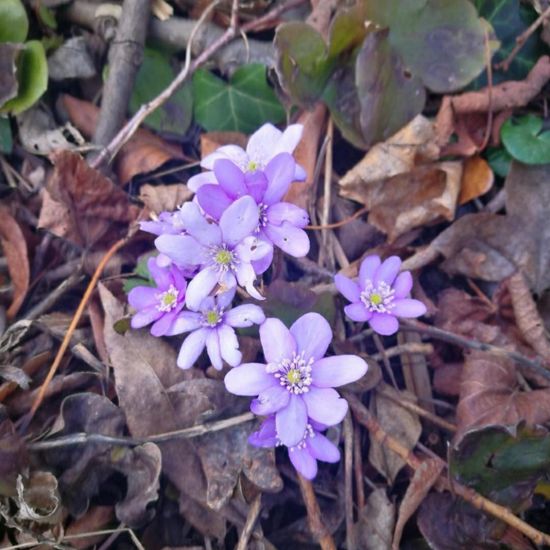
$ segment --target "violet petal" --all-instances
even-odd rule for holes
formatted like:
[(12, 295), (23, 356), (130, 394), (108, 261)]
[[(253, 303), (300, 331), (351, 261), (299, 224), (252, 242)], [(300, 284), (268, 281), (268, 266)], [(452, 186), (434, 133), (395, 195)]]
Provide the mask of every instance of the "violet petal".
[(402, 298), (394, 301), (394, 307), (391, 311), (392, 314), (400, 317), (409, 318), (413, 318), (418, 317), (425, 314), (427, 310), (426, 306), (420, 301), (415, 299)]
[(299, 228), (304, 228), (309, 222), (309, 218), (307, 212), (303, 209), (293, 204), (285, 202), (278, 202), (268, 207), (266, 214), (268, 222), (274, 225), (280, 225), (285, 221), (286, 221)]
[(217, 284), (219, 279), (217, 270), (213, 267), (207, 267), (199, 272), (189, 283), (186, 294), (186, 304), (188, 308), (194, 311), (198, 310), (203, 299), (207, 297)]
[(337, 463), (340, 459), (340, 451), (327, 437), (317, 432), (314, 437), (306, 439), (306, 445), (310, 453), (315, 459), (330, 463)]
[(187, 336), (183, 342), (178, 355), (177, 362), (177, 366), (183, 369), (191, 368), (196, 362), (204, 348), (206, 339), (208, 332), (204, 329), (198, 329)]
[(290, 447), (296, 445), (302, 440), (307, 424), (307, 418), (308, 416), (305, 403), (300, 396), (291, 393), (289, 401), (287, 406), (277, 412), (275, 415), (277, 434), (282, 443)]
[(284, 196), (287, 192), (294, 177), (295, 162), (292, 156), (287, 153), (281, 153), (270, 160), (265, 169), (265, 173), (268, 180), (268, 184), (263, 201), (265, 205), (271, 205), (281, 201)]
[(251, 304), (243, 304), (227, 311), (224, 317), (224, 322), (232, 327), (239, 328), (249, 327), (255, 324), (259, 324), (263, 323), (265, 319), (265, 315), (263, 311), (259, 306)]
[(306, 361), (312, 358), (315, 360), (321, 359), (325, 354), (332, 340), (333, 335), (328, 321), (318, 313), (311, 312), (302, 316), (295, 321), (290, 328), (290, 332), (296, 341), (296, 347), (297, 353), (303, 353)]
[(348, 405), (346, 400), (340, 397), (337, 391), (331, 388), (318, 388), (311, 385), (309, 391), (301, 395), (307, 407), (307, 413), (310, 418), (325, 425), (329, 426), (337, 424), (342, 421), (346, 414), (348, 409)]
[(217, 330), (211, 329), (206, 329), (208, 333), (206, 340), (206, 345), (207, 353), (212, 365), (215, 369), (220, 370), (223, 368), (223, 363), (220, 351), (220, 345)]
[(296, 258), (304, 257), (308, 254), (310, 247), (310, 241), (308, 235), (304, 230), (294, 226), (289, 222), (285, 221), (279, 226), (267, 224), (264, 229), (266, 235), (272, 242), (286, 253)]
[(172, 336), (187, 332), (193, 331), (201, 327), (201, 321), (202, 317), (200, 313), (189, 311), (184, 311), (179, 314), (174, 323), (166, 334), (168, 336)]
[(391, 256), (385, 260), (375, 272), (373, 282), (376, 287), (380, 282), (384, 282), (388, 284), (388, 285), (392, 285), (399, 272), (402, 263), (400, 258), (397, 256)]
[(294, 447), (294, 448), (289, 449), (289, 458), (295, 469), (305, 478), (309, 480), (314, 479), (317, 474), (318, 469), (317, 462), (313, 456), (310, 453), (307, 447), (305, 448)]
[(393, 287), (395, 292), (394, 297), (395, 299), (399, 299), (408, 297), (413, 285), (413, 279), (411, 274), (408, 270), (403, 272), (399, 273), (394, 282)]
[(201, 187), (196, 194), (198, 202), (202, 209), (209, 215), (216, 220), (219, 220), (224, 211), (231, 205), (233, 201), (219, 185), (209, 184)]
[(361, 357), (354, 355), (339, 355), (320, 359), (313, 364), (312, 369), (312, 384), (317, 387), (325, 388), (338, 387), (359, 380), (367, 371), (367, 364)]
[(373, 281), (375, 273), (379, 266), (381, 265), (381, 261), (379, 257), (375, 255), (372, 255), (365, 257), (361, 263), (359, 273), (359, 283), (363, 289), (367, 280)]
[(348, 317), (352, 320), (356, 322), (363, 322), (367, 321), (372, 317), (373, 313), (367, 310), (363, 303), (358, 302), (356, 303), (350, 304), (344, 307), (344, 311)]
[(239, 343), (234, 330), (230, 326), (222, 324), (216, 330), (218, 337), (221, 357), (232, 367), (236, 367), (242, 362), (242, 355), (239, 349)]
[(224, 381), (226, 389), (232, 394), (244, 396), (256, 396), (268, 388), (274, 385), (278, 385), (277, 379), (266, 372), (266, 365), (258, 363), (245, 363), (230, 370), (225, 376)]
[(290, 397), (290, 392), (280, 385), (276, 385), (269, 388), (260, 393), (257, 399), (254, 399), (251, 404), (250, 408), (253, 413), (257, 415), (262, 416), (274, 413), (280, 410), (288, 405)]
[(229, 197), (233, 199), (236, 199), (247, 194), (248, 192), (245, 183), (245, 177), (243, 173), (237, 165), (228, 159), (220, 159), (215, 161), (213, 169), (219, 184)]
[(292, 358), (293, 353), (297, 351), (296, 346), (296, 342), (289, 330), (278, 318), (268, 318), (260, 327), (259, 331), (265, 359), (269, 363), (280, 363), (283, 359)]
[(223, 237), (224, 242), (231, 246), (235, 246), (246, 237), (252, 234), (258, 225), (259, 221), (259, 209), (253, 198), (249, 196), (244, 196), (237, 200), (225, 210), (220, 219), (219, 224)]
[(391, 335), (397, 332), (399, 327), (398, 321), (393, 315), (382, 313), (375, 312), (369, 321), (369, 324), (373, 330), (379, 334), (387, 336)]
[(359, 301), (360, 297), (360, 289), (358, 284), (349, 278), (339, 274), (336, 274), (334, 278), (335, 285), (338, 290), (345, 298), (351, 302), (355, 302)]

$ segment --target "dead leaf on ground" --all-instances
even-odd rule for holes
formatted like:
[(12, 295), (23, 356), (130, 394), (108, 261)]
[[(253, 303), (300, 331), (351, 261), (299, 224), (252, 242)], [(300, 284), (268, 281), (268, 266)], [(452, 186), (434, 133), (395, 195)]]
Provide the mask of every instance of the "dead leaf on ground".
[[(422, 427), (418, 415), (401, 407), (397, 403), (404, 398), (414, 402), (414, 396), (406, 392), (401, 392), (388, 385), (384, 385), (384, 391), (393, 396), (392, 401), (377, 391), (371, 397), (371, 409), (373, 414), (377, 419), (382, 429), (388, 434), (395, 438), (409, 450), (412, 450), (418, 441), (422, 431)], [(397, 455), (386, 447), (381, 445), (374, 438), (370, 438), (369, 462), (393, 485), (400, 470), (405, 466), (405, 462)]]
[(367, 499), (365, 507), (359, 510), (358, 522), (354, 526), (356, 533), (356, 539), (361, 549), (368, 550), (389, 550), (391, 547), (392, 535), (394, 530), (395, 520), (395, 504), (388, 499), (385, 488), (377, 488), (371, 493)]
[(25, 298), (30, 282), (30, 271), (27, 244), (22, 231), (19, 225), (12, 215), (8, 207), (4, 205), (0, 205), (0, 243), (7, 262), (10, 275), (13, 286), (13, 295), (12, 302), (6, 313), (9, 320), (13, 319), (19, 310)]
[(145, 184), (140, 187), (140, 192), (139, 199), (143, 202), (150, 212), (158, 214), (164, 211), (174, 211), (185, 202), (190, 200), (193, 194), (184, 184), (166, 185), (155, 185)]
[(485, 194), (492, 188), (494, 181), (494, 174), (487, 161), (479, 156), (475, 156), (465, 160), (458, 203), (461, 205), (466, 203)]
[(3, 77), (0, 81), (0, 107), (9, 100), (17, 96), (19, 86), (17, 76), (17, 60), (20, 53), (24, 48), (23, 44), (7, 43), (2, 43), (0, 46), (0, 73)]
[(138, 214), (138, 208), (130, 204), (128, 195), (98, 171), (91, 168), (79, 154), (68, 151), (59, 151), (50, 155), (55, 166), (43, 195), (44, 200), (40, 214), (39, 227), (47, 230), (78, 245), (87, 247), (105, 238), (113, 242), (122, 231), (127, 231), (127, 224), (135, 220)]
[(61, 510), (61, 501), (58, 489), (58, 482), (56, 478), (52, 473), (44, 471), (33, 471), (28, 479), (25, 479), (20, 475), (17, 480), (17, 503), (19, 507), (17, 515), (19, 520), (27, 520), (40, 523), (56, 524), (61, 521), (62, 517)]
[[(105, 529), (115, 518), (113, 506), (94, 506), (89, 509), (86, 514), (71, 522), (65, 531), (66, 536), (77, 535), (84, 533), (88, 533)], [(107, 535), (97, 535), (79, 539), (71, 539), (71, 545), (78, 550), (84, 550), (88, 548), (93, 547), (99, 544), (105, 539)]]
[[(121, 184), (126, 184), (136, 175), (150, 172), (158, 168), (171, 159), (185, 159), (180, 148), (169, 143), (145, 129), (140, 128), (134, 135), (122, 148), (115, 160), (115, 171)], [(66, 110), (72, 123), (81, 131), (84, 136), (90, 139), (94, 132), (99, 114), (98, 107), (89, 102), (78, 99), (68, 95), (62, 95), (62, 103)]]
[(6, 408), (0, 404), (0, 495), (5, 496), (14, 496), (16, 493), (16, 481), (19, 474), (28, 466), (28, 458), (24, 441), (16, 431), (14, 425), (7, 415)]
[(462, 374), (462, 378), (459, 402), (457, 408), (457, 432), (455, 436), (455, 441), (459, 440), (468, 429), (496, 424), (498, 425), (515, 424), (524, 421), (531, 425), (547, 422), (550, 418), (550, 389), (535, 390), (526, 392), (521, 390), (517, 380), (515, 364), (507, 358), (496, 357), (485, 352), (477, 351), (471, 351), (467, 356)]

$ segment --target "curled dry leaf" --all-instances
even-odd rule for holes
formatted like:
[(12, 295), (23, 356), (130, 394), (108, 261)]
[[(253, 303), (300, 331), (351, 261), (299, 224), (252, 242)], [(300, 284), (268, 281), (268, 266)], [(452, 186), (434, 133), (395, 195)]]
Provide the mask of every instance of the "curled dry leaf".
[(7, 311), (7, 315), (8, 319), (13, 319), (20, 308), (26, 295), (29, 286), (30, 278), (30, 271), (27, 245), (22, 230), (12, 215), (8, 207), (4, 205), (0, 205), (0, 242), (3, 252), (8, 264), (8, 268), (13, 286), (13, 295), (12, 302)]
[(479, 156), (476, 156), (466, 159), (463, 170), (459, 197), (458, 201), (460, 205), (464, 204), (487, 193), (492, 188), (494, 181), (494, 175), (492, 170), (487, 162)]
[(516, 424), (522, 421), (532, 424), (544, 423), (550, 419), (550, 389), (533, 390), (528, 392), (520, 391), (516, 375), (516, 368), (513, 362), (507, 358), (496, 357), (485, 352), (473, 351), (467, 355), (463, 370), (459, 402), (457, 408), (457, 432), (454, 440), (459, 440), (466, 431), (471, 428), (499, 424)]
[[(394, 395), (392, 401), (377, 390), (373, 395), (371, 401), (372, 411), (384, 431), (395, 438), (408, 449), (412, 450), (416, 444), (422, 432), (422, 428), (418, 415), (401, 407), (397, 403), (402, 399), (404, 394), (409, 401), (414, 400), (414, 396), (405, 392), (401, 392), (388, 385), (384, 385), (384, 392)], [(406, 463), (392, 451), (381, 445), (371, 437), (369, 453), (369, 462), (393, 485), (398, 473)]]
[(367, 550), (386, 550), (391, 548), (392, 534), (394, 530), (395, 520), (395, 504), (388, 499), (385, 488), (377, 488), (368, 497), (365, 507), (359, 510), (358, 522), (354, 526), (356, 533), (356, 539), (360, 548)]
[(140, 187), (140, 193), (139, 197), (151, 213), (158, 214), (164, 211), (173, 211), (191, 198), (193, 194), (184, 184), (166, 185), (155, 185), (145, 184)]
[(129, 198), (126, 193), (98, 171), (91, 168), (79, 154), (68, 151), (59, 151), (50, 155), (55, 166), (44, 192), (44, 200), (40, 214), (39, 227), (50, 231), (81, 246), (89, 246), (103, 239), (115, 240), (119, 232), (127, 230), (127, 224), (135, 220), (138, 214), (138, 209), (129, 203)]
[(17, 480), (17, 501), (19, 508), (17, 516), (21, 520), (28, 520), (40, 523), (55, 524), (61, 521), (61, 501), (58, 489), (58, 482), (55, 476), (49, 472), (41, 471), (33, 471), (28, 479), (25, 479), (20, 475)]
[(16, 493), (16, 481), (19, 474), (28, 466), (28, 459), (24, 440), (17, 433), (13, 424), (7, 415), (6, 408), (0, 404), (0, 496), (14, 496)]

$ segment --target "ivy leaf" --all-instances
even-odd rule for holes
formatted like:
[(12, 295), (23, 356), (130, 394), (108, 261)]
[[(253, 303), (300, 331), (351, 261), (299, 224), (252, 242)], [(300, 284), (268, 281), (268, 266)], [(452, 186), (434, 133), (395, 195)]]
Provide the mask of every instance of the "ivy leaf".
[[(146, 48), (142, 64), (137, 74), (132, 96), (130, 100), (129, 107), (132, 114), (136, 112), (142, 105), (148, 102), (161, 93), (173, 80), (175, 75), (167, 56), (158, 50)], [(179, 135), (184, 135), (192, 120), (192, 108), (193, 100), (190, 86), (185, 85), (177, 90), (165, 103), (146, 118), (146, 123), (156, 131), (173, 133)]]
[(29, 24), (26, 12), (21, 0), (0, 0), (0, 43), (7, 42), (22, 42), (27, 38)]
[(0, 152), (6, 154), (11, 154), (13, 145), (13, 141), (11, 128), (9, 119), (7, 118), (0, 117)]
[(206, 70), (199, 70), (195, 72), (193, 79), (194, 114), (196, 121), (208, 131), (239, 131), (245, 133), (250, 133), (266, 122), (277, 123), (285, 119), (285, 111), (266, 79), (266, 67), (261, 64), (249, 64), (241, 67), (234, 73), (228, 83)]
[(509, 154), (504, 148), (487, 148), (487, 159), (491, 168), (495, 174), (503, 178), (506, 178), (510, 170), (511, 165), (513, 158)]
[(47, 62), (43, 44), (39, 41), (29, 41), (24, 44), (24, 47), (20, 53), (17, 62), (18, 67), (17, 74), (19, 87), (17, 96), (5, 103), (0, 110), (0, 113), (8, 113), (19, 114), (33, 105), (42, 95), (47, 90), (48, 76)]
[(526, 164), (543, 164), (550, 163), (550, 131), (546, 131), (542, 132), (543, 122), (540, 118), (534, 115), (527, 115), (517, 119), (508, 119), (503, 125), (501, 129), (501, 138), (504, 146), (510, 155), (515, 159)]

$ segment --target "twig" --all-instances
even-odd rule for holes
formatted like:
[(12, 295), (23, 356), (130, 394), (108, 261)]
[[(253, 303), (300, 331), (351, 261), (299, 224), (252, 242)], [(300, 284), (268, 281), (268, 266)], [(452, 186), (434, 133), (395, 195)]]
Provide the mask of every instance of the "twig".
[(353, 514), (353, 443), (354, 433), (353, 422), (349, 411), (344, 420), (344, 480), (345, 502), (346, 534), (346, 550), (356, 550), (357, 546), (354, 527)]
[(261, 507), (261, 493), (259, 493), (254, 499), (251, 505), (237, 545), (235, 550), (247, 550), (249, 541), (253, 530), (259, 515)]
[(150, 14), (150, 0), (124, 0), (115, 39), (111, 45), (109, 53), (109, 72), (107, 80), (104, 86), (100, 112), (92, 143), (102, 146), (107, 145), (124, 123), (136, 75), (143, 57), (143, 50)]
[[(333, 156), (333, 124), (332, 117), (329, 117), (326, 136), (327, 146), (325, 157), (323, 191), (323, 202), (321, 216), (321, 225), (326, 226), (329, 222), (331, 199)], [(330, 254), (329, 251), (332, 250), (329, 246), (329, 234), (326, 228), (321, 235), (321, 245), (319, 253), (319, 265), (324, 265), (330, 269), (334, 270), (334, 253)], [(324, 262), (328, 260), (328, 265)]]
[(485, 52), (486, 58), (487, 78), (488, 100), (488, 110), (486, 128), (484, 138), (482, 144), (478, 147), (478, 151), (483, 151), (487, 146), (491, 135), (491, 131), (493, 120), (493, 110), (492, 106), (493, 94), (493, 80), (491, 58), (491, 50), (489, 40), (489, 33), (487, 28), (485, 28), (484, 36), (485, 42)]
[[(434, 349), (432, 345), (428, 343), (412, 342), (407, 342), (384, 350), (386, 358), (390, 358), (404, 354), (414, 354), (429, 355), (433, 353)], [(370, 356), (373, 360), (379, 361), (383, 359), (381, 352)]]
[(454, 333), (437, 328), (415, 320), (402, 320), (402, 329), (414, 330), (428, 335), (436, 339), (463, 347), (487, 352), (499, 357), (505, 357), (514, 360), (519, 364), (535, 371), (548, 380), (550, 380), (550, 372), (544, 368), (544, 362), (539, 359), (533, 360), (517, 352), (509, 350), (483, 342), (469, 339)]
[(55, 439), (31, 443), (26, 447), (31, 451), (41, 451), (64, 447), (87, 444), (91, 443), (100, 444), (131, 446), (138, 446), (148, 442), (159, 443), (178, 438), (194, 438), (205, 434), (223, 430), (254, 420), (255, 416), (252, 413), (248, 412), (237, 416), (209, 423), (201, 424), (187, 428), (155, 435), (145, 438), (136, 438), (121, 436), (110, 436), (101, 434), (89, 433), (77, 433), (59, 437)]
[(24, 432), (43, 400), (47, 389), (56, 372), (69, 345), (73, 334), (91, 297), (99, 278), (108, 262), (114, 254), (128, 242), (129, 237), (125, 237), (114, 244), (100, 261), (90, 281), (68, 328), (64, 338), (54, 360), (26, 419), (22, 422), (20, 430)]
[[(506, 508), (495, 503), (469, 488), (455, 481), (451, 482), (445, 475), (441, 475), (438, 480), (438, 487), (459, 496), (479, 510), (487, 513), (516, 529), (538, 545), (550, 545), (550, 536), (534, 528), (516, 516)], [(374, 439), (398, 455), (415, 471), (422, 466), (422, 462), (414, 453), (410, 451), (391, 435), (384, 431), (375, 418), (354, 394), (346, 391), (345, 396), (348, 401), (357, 421), (367, 428)]]
[(361, 431), (359, 426), (356, 426), (354, 430), (354, 467), (356, 491), (357, 506), (360, 511), (365, 505), (365, 498), (363, 476), (362, 454), (361, 445)]
[(314, 537), (319, 544), (322, 550), (336, 550), (335, 544), (331, 535), (328, 531), (322, 519), (318, 502), (314, 491), (311, 482), (307, 480), (298, 474), (298, 480), (302, 496), (306, 507), (309, 527)]
[(320, 230), (333, 229), (341, 227), (353, 221), (358, 218), (364, 214), (368, 211), (368, 207), (362, 207), (352, 215), (338, 222), (322, 225), (309, 225), (305, 227), (305, 229), (312, 230)]
[(375, 345), (382, 359), (382, 362), (391, 381), (394, 388), (398, 389), (398, 385), (390, 363), (384, 347), (383, 342), (379, 335), (375, 331), (372, 335)]
[(516, 38), (516, 44), (507, 57), (501, 62), (495, 65), (495, 69), (502, 69), (503, 71), (507, 71), (511, 63), (530, 36), (543, 24), (545, 19), (550, 16), (550, 5), (542, 13), (523, 33)]

